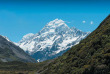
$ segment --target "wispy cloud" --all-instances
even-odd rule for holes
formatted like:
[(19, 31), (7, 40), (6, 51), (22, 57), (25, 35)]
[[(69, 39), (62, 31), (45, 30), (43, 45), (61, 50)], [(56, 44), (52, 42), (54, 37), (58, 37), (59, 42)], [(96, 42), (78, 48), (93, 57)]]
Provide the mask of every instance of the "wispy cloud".
[(82, 23), (86, 23), (86, 21), (82, 21)]
[(72, 22), (66, 21), (64, 22), (69, 23), (70, 23)]
[(93, 21), (91, 21), (90, 23), (92, 26), (93, 22)]

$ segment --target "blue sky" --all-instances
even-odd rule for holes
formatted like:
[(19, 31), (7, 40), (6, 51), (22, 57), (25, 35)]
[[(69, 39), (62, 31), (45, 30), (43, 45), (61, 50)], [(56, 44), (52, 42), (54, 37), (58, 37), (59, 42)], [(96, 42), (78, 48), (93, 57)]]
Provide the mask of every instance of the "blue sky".
[(2, 35), (6, 36), (12, 41), (17, 42), (21, 40), (22, 36), (29, 33), (36, 33), (40, 31), (48, 22), (53, 20), (57, 18), (60, 19), (64, 20), (69, 27), (75, 27), (85, 32), (91, 31), (89, 32), (91, 32), (98, 27), (98, 26), (105, 17), (109, 14), (110, 14), (110, 1), (108, 0), (9, 0), (11, 1), (7, 0), (3, 1), (0, 0), (0, 35)]

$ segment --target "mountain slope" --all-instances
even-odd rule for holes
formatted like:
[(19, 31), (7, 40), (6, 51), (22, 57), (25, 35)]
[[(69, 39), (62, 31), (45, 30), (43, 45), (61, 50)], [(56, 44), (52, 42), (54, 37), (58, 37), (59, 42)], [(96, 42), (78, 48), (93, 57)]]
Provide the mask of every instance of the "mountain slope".
[(52, 74), (109, 74), (110, 72), (110, 14), (99, 26), (96, 30), (91, 33), (88, 37), (83, 40), (77, 45), (73, 47), (62, 56), (58, 58), (53, 62), (39, 71), (39, 73), (44, 74), (49, 74), (47, 73)]
[(16, 61), (29, 62), (34, 62), (36, 61), (27, 54), (19, 47), (15, 45), (5, 37), (0, 35), (0, 61), (5, 62), (12, 61)]
[(47, 24), (41, 31), (36, 34), (32, 34), (32, 33), (25, 35), (22, 39), (22, 40), (17, 44), (32, 56), (32, 57), (39, 61), (42, 61), (55, 58), (61, 55), (69, 49), (74, 45), (78, 44), (80, 40), (84, 39), (89, 33), (87, 32), (83, 32), (73, 27), (74, 28), (69, 28), (65, 23), (63, 20), (56, 19), (52, 21)]

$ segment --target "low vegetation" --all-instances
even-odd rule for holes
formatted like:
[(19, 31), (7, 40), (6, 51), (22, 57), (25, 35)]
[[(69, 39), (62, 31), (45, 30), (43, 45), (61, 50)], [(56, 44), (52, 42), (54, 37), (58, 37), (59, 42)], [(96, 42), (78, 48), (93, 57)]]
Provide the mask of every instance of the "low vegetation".
[(49, 64), (52, 60), (48, 61), (47, 61), (36, 63), (26, 63), (17, 61), (9, 62), (0, 62), (0, 74), (33, 74), (37, 73), (37, 71), (41, 69), (45, 66)]

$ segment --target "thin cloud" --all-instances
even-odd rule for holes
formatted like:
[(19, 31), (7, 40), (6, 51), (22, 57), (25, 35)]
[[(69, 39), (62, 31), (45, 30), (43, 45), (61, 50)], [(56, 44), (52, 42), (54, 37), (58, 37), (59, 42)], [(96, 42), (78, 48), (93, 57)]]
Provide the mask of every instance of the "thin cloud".
[(90, 23), (92, 26), (93, 22), (93, 21), (91, 21)]
[(86, 21), (82, 21), (82, 23), (86, 23)]
[(69, 23), (70, 23), (72, 22), (66, 21), (64, 22)]

